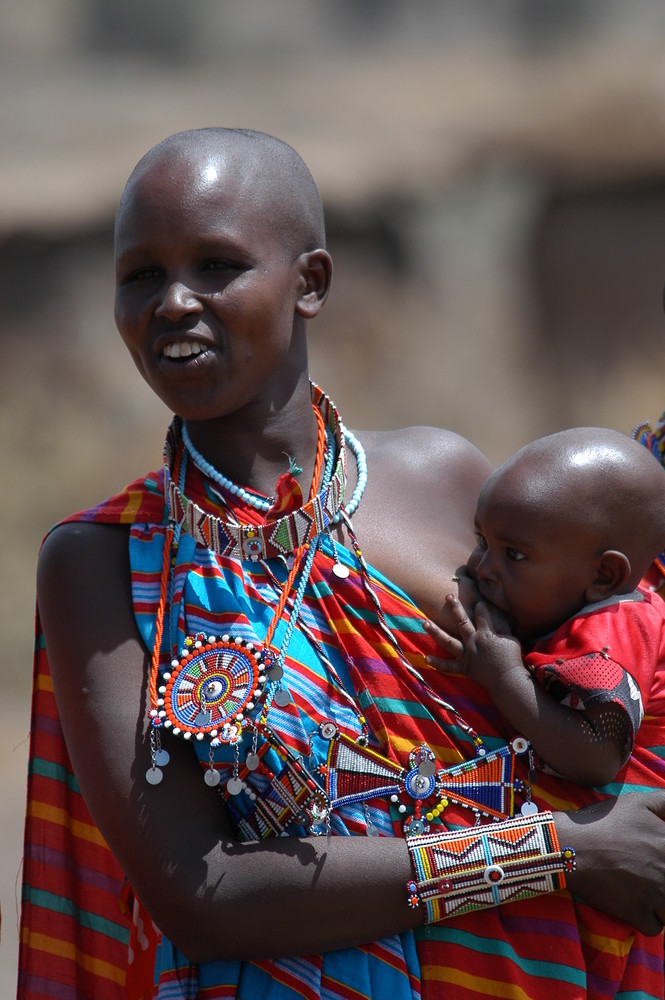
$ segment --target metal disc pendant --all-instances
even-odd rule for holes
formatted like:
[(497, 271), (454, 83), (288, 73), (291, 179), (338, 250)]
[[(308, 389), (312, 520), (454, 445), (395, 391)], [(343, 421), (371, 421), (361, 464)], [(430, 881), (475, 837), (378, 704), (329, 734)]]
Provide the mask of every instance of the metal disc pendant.
[(164, 749), (159, 749), (155, 754), (155, 764), (160, 767), (166, 766), (170, 760), (170, 754)]
[(283, 708), (289, 705), (291, 701), (291, 697), (289, 691), (281, 687), (275, 694), (273, 700), (275, 704), (279, 707)]
[(227, 790), (231, 796), (236, 796), (242, 792), (243, 787), (243, 783), (240, 779), (236, 777), (232, 777), (227, 784)]
[(349, 568), (342, 563), (336, 562), (333, 566), (332, 571), (335, 576), (340, 579), (345, 579), (349, 577), (350, 573)]
[(315, 801), (311, 809), (311, 816), (313, 825), (319, 825), (324, 823), (327, 821), (329, 814), (329, 810), (327, 804), (321, 800), (322, 801)]
[(163, 775), (162, 770), (158, 767), (150, 767), (146, 773), (146, 779), (149, 784), (153, 785), (157, 785), (162, 781)]
[(269, 669), (268, 674), (268, 679), (273, 682), (279, 681), (283, 676), (283, 669), (280, 664), (276, 664)]
[(337, 726), (330, 721), (326, 721), (320, 724), (319, 729), (321, 735), (323, 739), (330, 741), (337, 735)]
[(211, 787), (215, 787), (219, 784), (221, 779), (219, 772), (214, 769), (208, 769), (204, 775), (204, 779), (207, 785)]
[(254, 771), (258, 768), (260, 761), (259, 754), (252, 752), (247, 755), (245, 762), (246, 766), (249, 771)]
[(436, 764), (435, 760), (425, 759), (418, 764), (418, 771), (420, 775), (427, 777), (434, 775), (436, 771)]
[(538, 807), (533, 801), (523, 802), (520, 811), (523, 816), (531, 816), (536, 815), (539, 811)]

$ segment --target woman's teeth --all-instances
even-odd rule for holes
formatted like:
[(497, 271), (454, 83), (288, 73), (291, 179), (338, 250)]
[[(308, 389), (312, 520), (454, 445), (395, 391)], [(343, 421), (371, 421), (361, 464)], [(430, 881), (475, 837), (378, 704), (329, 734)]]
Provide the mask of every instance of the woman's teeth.
[(169, 358), (182, 358), (200, 354), (206, 349), (197, 342), (181, 342), (169, 344), (163, 349), (163, 356)]

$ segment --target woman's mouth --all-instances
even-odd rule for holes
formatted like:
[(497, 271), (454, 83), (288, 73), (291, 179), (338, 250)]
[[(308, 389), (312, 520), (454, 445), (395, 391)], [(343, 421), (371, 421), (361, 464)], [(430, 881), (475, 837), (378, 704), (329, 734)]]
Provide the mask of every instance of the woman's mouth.
[(207, 349), (206, 347), (197, 342), (186, 342), (175, 342), (166, 345), (162, 352), (162, 356), (169, 359), (177, 359), (186, 358), (204, 353)]

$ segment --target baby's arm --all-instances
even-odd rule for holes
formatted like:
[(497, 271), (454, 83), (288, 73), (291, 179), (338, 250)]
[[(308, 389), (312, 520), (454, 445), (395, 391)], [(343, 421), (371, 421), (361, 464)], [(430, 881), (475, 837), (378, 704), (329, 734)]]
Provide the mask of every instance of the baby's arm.
[(544, 691), (524, 665), (519, 642), (512, 634), (495, 630), (488, 605), (481, 602), (475, 608), (476, 626), (471, 622), (460, 603), (453, 595), (448, 595), (446, 604), (454, 619), (459, 640), (429, 621), (425, 630), (450, 653), (453, 659), (428, 658), (429, 662), (441, 670), (465, 674), (488, 690), (496, 707), (518, 732), (529, 740), (535, 752), (561, 776), (581, 785), (600, 785), (612, 780), (625, 761), (625, 748), (629, 725), (625, 712), (617, 705), (610, 702), (581, 712), (560, 704)]

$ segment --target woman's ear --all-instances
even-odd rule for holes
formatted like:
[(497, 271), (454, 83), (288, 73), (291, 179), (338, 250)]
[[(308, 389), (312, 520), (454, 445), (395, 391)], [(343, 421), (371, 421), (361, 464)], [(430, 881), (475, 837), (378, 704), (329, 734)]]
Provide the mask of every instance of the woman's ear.
[(323, 248), (302, 254), (298, 259), (302, 286), (296, 305), (296, 312), (306, 319), (313, 319), (319, 312), (326, 300), (331, 286), (333, 266), (330, 254)]
[(631, 566), (628, 557), (622, 552), (615, 550), (607, 550), (600, 555), (596, 567), (596, 576), (585, 592), (585, 597), (588, 603), (595, 603), (606, 599), (620, 592), (631, 575)]

